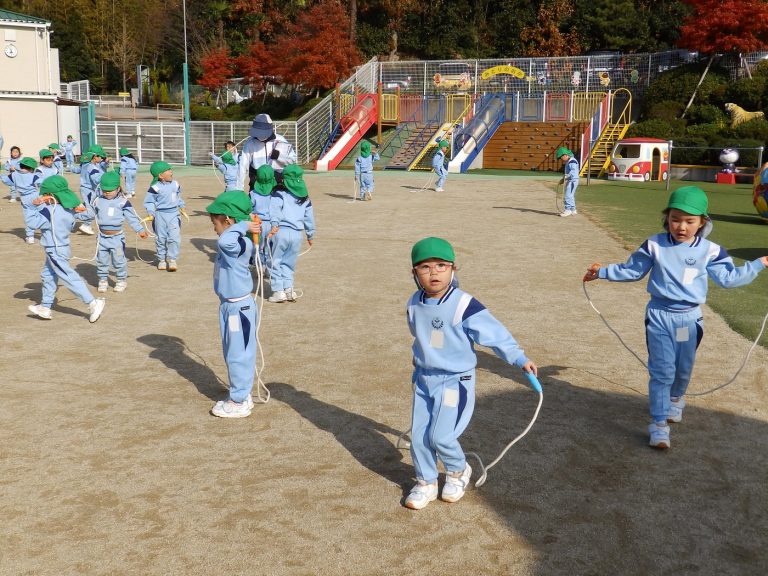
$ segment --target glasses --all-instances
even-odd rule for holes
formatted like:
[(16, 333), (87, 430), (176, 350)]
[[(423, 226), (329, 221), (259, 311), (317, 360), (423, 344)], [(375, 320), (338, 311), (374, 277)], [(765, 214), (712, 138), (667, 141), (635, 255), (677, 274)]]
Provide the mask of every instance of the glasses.
[(429, 264), (421, 264), (413, 267), (417, 274), (422, 275), (427, 275), (433, 272), (442, 273), (448, 270), (452, 269), (453, 264), (446, 262), (439, 262), (431, 265)]

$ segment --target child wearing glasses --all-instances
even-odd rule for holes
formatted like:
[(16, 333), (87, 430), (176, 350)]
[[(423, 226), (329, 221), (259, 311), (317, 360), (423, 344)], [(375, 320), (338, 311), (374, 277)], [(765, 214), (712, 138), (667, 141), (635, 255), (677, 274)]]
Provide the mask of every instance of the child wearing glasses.
[(475, 367), (478, 361), (472, 345), (477, 344), (492, 348), (499, 358), (537, 375), (537, 367), (524, 353), (508, 330), (477, 300), (457, 287), (455, 280), (455, 254), (452, 246), (445, 239), (431, 237), (420, 240), (411, 250), (412, 274), (419, 289), (410, 298), (407, 305), (407, 317), (410, 331), (413, 336), (414, 391), (412, 415), (411, 454), (414, 464), (417, 482), (405, 500), (405, 506), (415, 510), (422, 509), (438, 497), (438, 458), (443, 464), (447, 474), (440, 498), (447, 502), (456, 502), (462, 498), (468, 486), (472, 470), (468, 464), (458, 439), (470, 422), (475, 402)]

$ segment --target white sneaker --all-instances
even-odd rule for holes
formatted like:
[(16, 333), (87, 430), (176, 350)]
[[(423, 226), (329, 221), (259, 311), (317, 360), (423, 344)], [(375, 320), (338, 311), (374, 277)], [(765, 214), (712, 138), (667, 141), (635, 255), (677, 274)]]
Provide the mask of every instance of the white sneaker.
[(269, 302), (277, 303), (281, 303), (287, 301), (287, 296), (285, 290), (278, 290), (271, 295), (268, 299)]
[(252, 404), (252, 399), (250, 406), (247, 400), (241, 403), (237, 403), (229, 399), (225, 401), (218, 401), (211, 410), (211, 413), (215, 416), (223, 418), (243, 418), (248, 416), (251, 414)]
[(123, 280), (118, 280), (115, 285), (113, 290), (115, 291), (113, 292), (124, 292), (127, 287), (127, 281)]
[(466, 490), (469, 486), (470, 479), (472, 471), (471, 467), (467, 464), (463, 472), (457, 477), (446, 473), (446, 481), (441, 494), (441, 500), (448, 502), (456, 502), (462, 498)]
[(297, 296), (297, 294), (292, 287), (290, 288), (285, 289), (286, 299), (290, 302), (296, 302)]
[(656, 448), (665, 449), (671, 447), (670, 436), (670, 429), (668, 425), (661, 426), (656, 423), (651, 423), (648, 428), (650, 439), (649, 445)]
[(683, 410), (686, 405), (685, 399), (681, 397), (676, 401), (671, 401), (670, 409), (667, 417), (667, 421), (677, 423), (681, 422), (683, 417)]
[(572, 209), (574, 210), (571, 210), (571, 214), (573, 215), (577, 215), (578, 213), (576, 209)]
[(8, 201), (11, 203), (16, 202), (16, 198), (10, 198)]
[(567, 217), (572, 215), (576, 213), (575, 212), (571, 210), (566, 209), (558, 215), (561, 217)]
[(405, 507), (416, 510), (422, 509), (428, 505), (431, 502), (437, 499), (438, 493), (438, 488), (437, 483), (429, 484), (423, 484), (419, 481), (411, 490), (405, 501)]
[(436, 187), (435, 192), (444, 192), (444, 189), (442, 188), (437, 188)]
[(162, 260), (158, 262), (157, 269), (160, 270), (167, 270), (167, 262), (164, 260)]
[(27, 237), (25, 240), (27, 244), (34, 244), (35, 242), (35, 238), (33, 237)]
[(373, 198), (371, 193), (370, 192), (366, 192), (365, 195), (365, 200), (368, 201), (372, 201)]
[(167, 268), (169, 272), (173, 272), (177, 271), (177, 264), (175, 260), (169, 260), (167, 266)]
[(90, 313), (89, 320), (91, 323), (95, 323), (101, 315), (105, 306), (106, 302), (104, 298), (95, 298), (89, 305), (89, 311)]
[(88, 235), (92, 235), (95, 233), (91, 225), (89, 224), (81, 224), (79, 228), (79, 231), (83, 233)]
[(52, 319), (52, 313), (50, 308), (45, 307), (41, 305), (31, 305), (27, 307), (31, 313), (43, 319), (49, 320)]
[(108, 282), (105, 278), (101, 280), (100, 279), (97, 288), (97, 292), (98, 292), (102, 293), (107, 292), (108, 286)]

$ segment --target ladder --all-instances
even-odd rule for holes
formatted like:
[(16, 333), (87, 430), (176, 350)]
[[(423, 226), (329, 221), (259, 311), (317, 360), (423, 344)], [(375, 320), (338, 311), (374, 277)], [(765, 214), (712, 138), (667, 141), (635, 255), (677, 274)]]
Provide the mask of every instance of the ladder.
[[(580, 170), (579, 176), (585, 176), (589, 168), (591, 177), (600, 177), (604, 175), (610, 163), (610, 156), (615, 144), (625, 136), (631, 124), (631, 109), (632, 97), (629, 91), (622, 88), (612, 93), (608, 115), (609, 120), (604, 127), (590, 152), (589, 161), (584, 163)], [(614, 123), (613, 109), (617, 92), (626, 92), (628, 99), (623, 109)]]

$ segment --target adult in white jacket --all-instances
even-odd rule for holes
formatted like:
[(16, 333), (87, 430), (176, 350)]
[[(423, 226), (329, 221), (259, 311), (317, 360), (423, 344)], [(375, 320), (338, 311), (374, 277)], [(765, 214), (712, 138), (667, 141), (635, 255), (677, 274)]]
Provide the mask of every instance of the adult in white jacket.
[[(275, 133), (273, 121), (269, 115), (263, 113), (256, 116), (249, 133), (250, 137), (244, 144), (239, 160), (239, 169), (236, 189), (249, 191), (253, 189), (256, 169), (266, 164), (273, 168), (278, 184), (281, 180), (282, 172), (285, 166), (296, 163), (297, 158), (295, 150), (291, 144), (282, 136)], [(244, 187), (247, 181), (248, 187)]]

